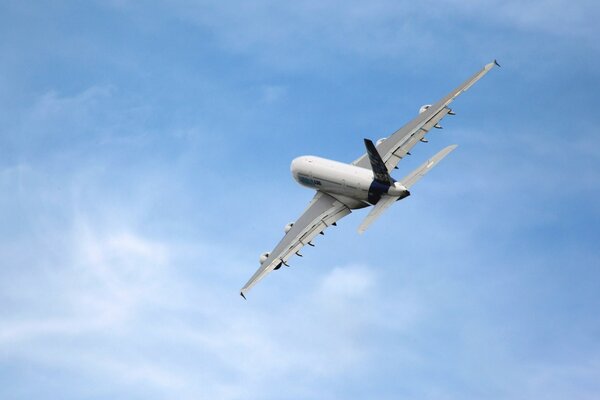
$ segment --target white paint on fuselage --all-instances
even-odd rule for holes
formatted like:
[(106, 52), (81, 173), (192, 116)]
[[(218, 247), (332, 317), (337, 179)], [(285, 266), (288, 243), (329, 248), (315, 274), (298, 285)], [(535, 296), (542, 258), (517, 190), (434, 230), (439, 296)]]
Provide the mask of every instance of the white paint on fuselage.
[[(372, 170), (315, 156), (302, 156), (293, 160), (291, 164), (291, 171), (294, 178), (297, 182), (306, 187), (322, 191), (332, 195), (352, 209), (361, 208), (371, 205), (368, 201), (369, 188), (373, 182), (373, 174)], [(400, 196), (407, 190), (404, 186), (398, 182), (394, 182), (394, 185), (389, 188), (387, 194), (395, 196)]]
[(291, 164), (291, 171), (294, 178), (297, 182), (306, 187), (322, 191), (333, 195), (346, 204), (351, 208), (362, 208), (368, 205), (368, 191), (373, 179), (373, 174), (371, 170), (335, 161), (314, 156), (302, 156), (293, 160)]
[(353, 205), (363, 207), (368, 205), (368, 191), (373, 179), (373, 173), (371, 170), (335, 161), (314, 156), (302, 156), (293, 160), (291, 164), (291, 171), (294, 178), (297, 182), (306, 187), (317, 190), (346, 197), (356, 201)]

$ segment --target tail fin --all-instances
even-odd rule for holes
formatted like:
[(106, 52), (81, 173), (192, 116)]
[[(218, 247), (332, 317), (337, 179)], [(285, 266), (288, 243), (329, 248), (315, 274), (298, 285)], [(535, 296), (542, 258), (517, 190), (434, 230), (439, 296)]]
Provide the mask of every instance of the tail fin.
[(412, 186), (431, 170), (434, 166), (457, 147), (457, 145), (452, 145), (445, 148), (439, 152), (431, 158), (400, 181), (408, 190)]
[(394, 182), (389, 174), (386, 166), (372, 141), (365, 138), (364, 141), (367, 151), (368, 156), (370, 161), (372, 170), (374, 174), (375, 181), (386, 184), (392, 185)]

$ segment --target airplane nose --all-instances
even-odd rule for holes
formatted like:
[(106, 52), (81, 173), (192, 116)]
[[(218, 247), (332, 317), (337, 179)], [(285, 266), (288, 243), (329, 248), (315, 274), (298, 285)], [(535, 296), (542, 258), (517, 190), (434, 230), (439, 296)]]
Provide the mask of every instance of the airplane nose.
[(305, 163), (305, 159), (306, 157), (302, 156), (304, 157), (298, 157), (293, 160), (290, 167), (291, 172), (294, 178), (296, 178), (298, 173), (299, 172), (303, 170), (303, 166)]
[(296, 170), (303, 169), (304, 166), (306, 166), (312, 162), (312, 160), (310, 156), (302, 156), (294, 159), (291, 164), (291, 169), (292, 171)]
[(293, 160), (292, 160), (291, 164), (290, 169), (293, 175), (297, 172), (301, 163), (301, 158), (303, 157), (298, 157)]
[(298, 181), (299, 174), (310, 175), (310, 167), (313, 159), (309, 156), (300, 156), (302, 157), (295, 158), (292, 162), (290, 167), (293, 178)]

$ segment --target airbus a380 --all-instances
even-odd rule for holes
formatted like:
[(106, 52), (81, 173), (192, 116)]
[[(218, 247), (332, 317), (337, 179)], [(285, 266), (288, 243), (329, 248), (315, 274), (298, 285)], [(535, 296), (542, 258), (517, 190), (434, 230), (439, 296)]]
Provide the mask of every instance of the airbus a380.
[(485, 66), (448, 95), (433, 105), (425, 105), (420, 108), (419, 113), (414, 119), (387, 138), (381, 139), (375, 144), (369, 139), (364, 139), (366, 153), (350, 164), (343, 163), (314, 156), (303, 156), (292, 160), (291, 171), (294, 179), (303, 186), (316, 190), (316, 194), (298, 220), (285, 226), (285, 235), (273, 250), (259, 255), (260, 267), (240, 291), (242, 298), (259, 281), (270, 272), (288, 265), (288, 259), (294, 255), (301, 256), (300, 249), (306, 245), (313, 246), (312, 240), (353, 210), (374, 206), (359, 227), (357, 232), (362, 233), (392, 204), (410, 195), (409, 189), (440, 161), (458, 146), (454, 145), (446, 147), (401, 180), (396, 180), (389, 174), (418, 142), (429, 142), (424, 136), (433, 128), (441, 128), (439, 121), (447, 115), (454, 115), (449, 105), (454, 99), (467, 90), (493, 68), (500, 65), (495, 60)]

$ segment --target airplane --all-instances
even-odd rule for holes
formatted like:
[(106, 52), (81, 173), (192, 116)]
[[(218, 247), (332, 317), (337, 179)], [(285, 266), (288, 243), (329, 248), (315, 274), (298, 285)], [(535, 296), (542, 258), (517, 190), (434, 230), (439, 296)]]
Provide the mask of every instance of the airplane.
[(448, 95), (433, 105), (423, 105), (414, 119), (388, 137), (378, 140), (375, 145), (370, 139), (364, 139), (366, 153), (350, 164), (335, 161), (313, 156), (304, 156), (294, 159), (291, 164), (292, 177), (301, 185), (316, 190), (316, 194), (303, 213), (296, 221), (288, 224), (284, 227), (285, 235), (272, 251), (261, 254), (259, 258), (260, 267), (239, 292), (245, 300), (245, 294), (259, 281), (272, 271), (280, 269), (282, 265), (289, 266), (288, 259), (294, 255), (302, 257), (299, 251), (305, 245), (314, 246), (312, 240), (330, 226), (336, 226), (337, 221), (350, 214), (352, 210), (374, 206), (359, 227), (357, 232), (362, 233), (394, 203), (409, 196), (409, 189), (435, 166), (440, 161), (458, 146), (454, 145), (446, 147), (398, 182), (390, 174), (417, 143), (429, 141), (424, 137), (432, 128), (441, 129), (439, 121), (447, 115), (456, 115), (448, 105), (461, 94), (466, 91), (493, 68), (500, 65), (495, 59), (473, 75)]

